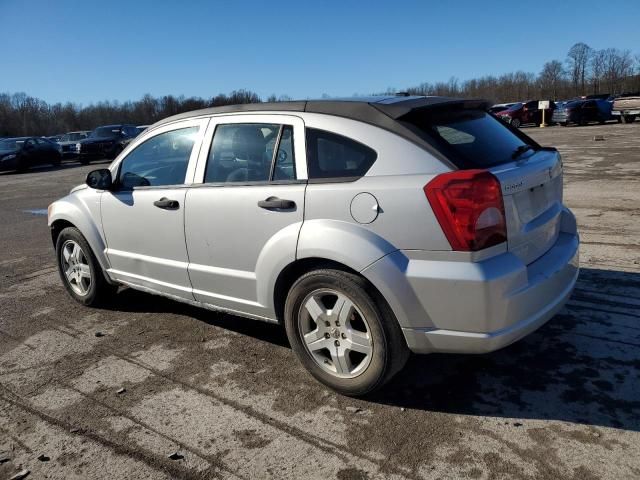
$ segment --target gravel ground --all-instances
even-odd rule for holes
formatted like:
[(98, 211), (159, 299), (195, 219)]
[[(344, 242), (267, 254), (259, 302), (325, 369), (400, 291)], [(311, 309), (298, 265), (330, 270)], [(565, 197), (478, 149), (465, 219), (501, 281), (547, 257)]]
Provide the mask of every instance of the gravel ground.
[(539, 331), (503, 351), (481, 356), (434, 355), (411, 358), (405, 370), (377, 396), (360, 401), (339, 396), (314, 382), (294, 358), (281, 327), (194, 308), (123, 288), (109, 309), (89, 309), (72, 302), (59, 283), (46, 218), (39, 210), (65, 194), (93, 168), (70, 163), (59, 169), (41, 169), (24, 174), (0, 173), (0, 479), (26, 469), (30, 478), (132, 478), (327, 479), (476, 478), (619, 479), (640, 477), (640, 124), (635, 124), (525, 130), (542, 144), (559, 147), (565, 162), (566, 202), (578, 216), (582, 240), (582, 270), (575, 293), (564, 310)]

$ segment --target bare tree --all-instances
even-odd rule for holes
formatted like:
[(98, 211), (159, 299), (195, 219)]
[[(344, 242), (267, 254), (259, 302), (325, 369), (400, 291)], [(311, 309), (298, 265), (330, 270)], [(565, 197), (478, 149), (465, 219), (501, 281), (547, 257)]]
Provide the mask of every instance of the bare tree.
[(557, 99), (561, 84), (564, 79), (564, 71), (562, 63), (556, 59), (545, 63), (541, 72), (538, 78), (538, 82), (540, 86), (541, 94), (541, 98), (548, 98)]
[(592, 53), (592, 49), (584, 43), (580, 42), (572, 46), (567, 55), (567, 59), (568, 69), (574, 90), (574, 94), (579, 95), (585, 94), (585, 84), (588, 73), (589, 61)]

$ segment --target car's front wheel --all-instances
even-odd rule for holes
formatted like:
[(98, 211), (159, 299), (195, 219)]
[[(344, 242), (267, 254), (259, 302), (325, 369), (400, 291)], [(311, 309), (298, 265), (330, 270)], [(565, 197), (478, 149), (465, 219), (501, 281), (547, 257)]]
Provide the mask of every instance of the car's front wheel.
[(102, 302), (115, 292), (117, 288), (107, 282), (100, 266), (88, 243), (78, 229), (74, 227), (67, 227), (60, 232), (56, 242), (56, 252), (58, 268), (61, 279), (67, 291), (75, 300), (84, 305), (93, 306)]
[(409, 353), (400, 328), (391, 310), (363, 278), (347, 272), (331, 269), (322, 269), (307, 273), (296, 281), (289, 292), (285, 306), (285, 326), (291, 346), (303, 365), (316, 379), (340, 393), (351, 396), (365, 395), (379, 388), (404, 366)]
[(518, 128), (521, 126), (521, 122), (519, 119), (515, 118), (513, 119), (512, 119), (510, 123), (514, 128)]

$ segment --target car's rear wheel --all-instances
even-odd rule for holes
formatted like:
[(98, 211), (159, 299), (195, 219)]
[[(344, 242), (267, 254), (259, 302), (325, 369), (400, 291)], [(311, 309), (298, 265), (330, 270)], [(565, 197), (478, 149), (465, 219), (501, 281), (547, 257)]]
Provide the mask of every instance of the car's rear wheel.
[(113, 294), (117, 288), (107, 282), (100, 266), (88, 243), (79, 230), (74, 227), (67, 227), (60, 232), (56, 242), (56, 251), (58, 270), (62, 281), (67, 291), (75, 300), (84, 305), (92, 306), (101, 303)]
[(633, 115), (623, 115), (622, 117), (621, 115), (622, 123), (629, 124), (634, 122), (636, 117)]
[(518, 128), (521, 126), (521, 122), (519, 119), (515, 118), (513, 119), (512, 119), (510, 123), (514, 128)]
[(322, 269), (307, 273), (296, 281), (288, 294), (285, 306), (285, 326), (291, 346), (303, 365), (316, 379), (340, 393), (351, 396), (365, 395), (381, 387), (405, 365), (409, 352), (396, 319), (387, 305), (362, 277), (338, 270)]

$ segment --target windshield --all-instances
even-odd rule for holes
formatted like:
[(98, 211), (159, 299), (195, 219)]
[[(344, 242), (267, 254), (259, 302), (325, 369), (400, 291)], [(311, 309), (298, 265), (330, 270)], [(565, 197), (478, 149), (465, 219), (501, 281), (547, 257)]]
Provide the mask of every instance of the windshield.
[(0, 141), (0, 150), (5, 151), (11, 151), (16, 150), (21, 148), (24, 142), (24, 139), (8, 139)]
[(91, 137), (101, 138), (104, 137), (111, 137), (117, 135), (121, 133), (121, 128), (117, 126), (112, 127), (100, 127), (92, 132)]
[(492, 115), (482, 110), (471, 110), (450, 107), (446, 109), (434, 109), (430, 111), (410, 113), (401, 120), (417, 128), (424, 134), (425, 139), (459, 168), (487, 168), (512, 161), (515, 155), (523, 158), (523, 153), (529, 147), (538, 148), (534, 141), (527, 142), (525, 136), (520, 137)]
[(66, 142), (82, 140), (82, 139), (86, 138), (86, 135), (81, 133), (70, 133), (64, 135), (60, 138), (60, 142)]

